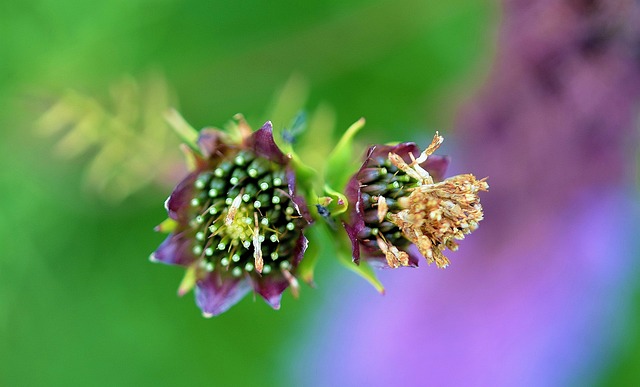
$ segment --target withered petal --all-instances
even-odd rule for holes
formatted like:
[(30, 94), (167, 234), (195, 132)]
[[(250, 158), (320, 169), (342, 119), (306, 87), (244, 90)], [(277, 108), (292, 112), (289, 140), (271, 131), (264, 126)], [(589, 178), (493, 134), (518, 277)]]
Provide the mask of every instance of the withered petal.
[[(378, 269), (390, 269), (390, 266), (388, 265), (386, 257), (379, 251), (371, 251), (365, 247), (363, 254), (366, 258), (366, 262), (370, 264), (373, 268)], [(411, 244), (408, 248), (402, 250), (409, 255), (409, 265), (404, 267), (411, 267), (415, 268), (418, 267), (419, 260), (422, 256), (415, 245)]]
[[(387, 145), (377, 145), (370, 147), (361, 170), (374, 164), (379, 157), (387, 158), (389, 153), (394, 153), (402, 157), (405, 162), (410, 163), (411, 161), (409, 154), (413, 154), (416, 159), (421, 153), (419, 148), (414, 142), (405, 142), (393, 146)], [(426, 170), (434, 179), (436, 181), (442, 181), (451, 159), (447, 156), (430, 155), (425, 162), (421, 163), (420, 166)]]

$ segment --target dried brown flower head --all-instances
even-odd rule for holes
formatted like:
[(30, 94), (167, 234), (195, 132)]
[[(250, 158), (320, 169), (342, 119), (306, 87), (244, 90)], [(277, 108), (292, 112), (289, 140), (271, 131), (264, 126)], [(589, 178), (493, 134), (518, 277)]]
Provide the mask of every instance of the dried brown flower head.
[[(489, 189), (485, 178), (478, 180), (471, 174), (457, 175), (442, 181), (433, 180), (435, 172), (441, 177), (447, 162), (433, 154), (443, 142), (443, 137), (436, 133), (430, 145), (420, 154), (408, 144), (387, 148), (386, 159), (378, 153), (378, 157), (372, 157), (375, 151), (370, 151), (363, 167), (353, 180), (359, 182), (357, 189), (352, 185), (351, 197), (355, 192), (358, 199), (351, 217), (351, 224), (344, 224), (354, 245), (354, 258), (359, 258), (359, 247), (363, 246), (369, 257), (384, 256), (387, 266), (394, 268), (402, 266), (416, 266), (417, 260), (411, 256), (410, 243), (414, 244), (429, 264), (434, 262), (440, 269), (448, 266), (450, 260), (442, 253), (446, 248), (454, 252), (458, 247), (457, 242), (476, 229), (483, 215), (478, 193)], [(369, 175), (385, 175), (385, 184), (371, 179)]]
[[(454, 252), (458, 247), (456, 240), (461, 240), (478, 227), (478, 222), (483, 219), (482, 207), (479, 200), (478, 191), (488, 191), (488, 184), (485, 179), (478, 180), (471, 174), (457, 175), (435, 184), (433, 179), (426, 170), (420, 167), (420, 163), (424, 162), (440, 145), (444, 140), (437, 132), (430, 146), (415, 160), (411, 154), (412, 163), (408, 164), (397, 154), (389, 153), (389, 159), (397, 167), (418, 181), (418, 186), (409, 189), (410, 194), (398, 200), (400, 206), (404, 209), (397, 213), (388, 213), (389, 220), (400, 228), (404, 236), (416, 246), (429, 263), (435, 262), (440, 269), (449, 265), (449, 259), (441, 252), (446, 248)], [(397, 262), (395, 255), (385, 252), (389, 264)]]

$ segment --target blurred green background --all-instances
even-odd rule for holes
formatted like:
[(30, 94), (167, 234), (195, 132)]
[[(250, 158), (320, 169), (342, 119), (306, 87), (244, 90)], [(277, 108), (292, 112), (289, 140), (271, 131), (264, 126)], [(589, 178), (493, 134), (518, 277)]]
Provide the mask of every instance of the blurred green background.
[[(417, 136), (407, 130), (430, 127), (445, 129), (453, 119), (453, 108), (479, 84), (493, 53), (493, 35), (497, 25), (497, 5), (467, 0), (448, 2), (398, 1), (325, 1), (321, 2), (273, 1), (216, 2), (204, 1), (123, 1), (31, 0), (0, 3), (0, 120), (2, 127), (0, 183), (4, 189), (0, 206), (0, 231), (3, 252), (0, 261), (0, 385), (175, 385), (198, 384), (233, 385), (285, 385), (292, 383), (286, 373), (291, 357), (309, 332), (303, 327), (311, 320), (331, 318), (313, 313), (318, 304), (330, 301), (332, 284), (342, 280), (362, 281), (327, 258), (321, 261), (316, 278), (318, 290), (303, 287), (301, 299), (295, 300), (286, 292), (282, 310), (275, 312), (262, 302), (248, 297), (228, 313), (211, 320), (203, 319), (189, 294), (181, 299), (174, 294), (183, 273), (182, 269), (150, 264), (146, 258), (164, 238), (151, 229), (166, 216), (162, 204), (177, 178), (163, 188), (150, 185), (120, 203), (112, 203), (83, 188), (85, 168), (95, 149), (69, 162), (52, 148), (59, 137), (37, 136), (34, 121), (69, 88), (110, 106), (109, 88), (128, 76), (142, 83), (151, 73), (163, 76), (182, 114), (196, 127), (224, 124), (234, 113), (243, 112), (255, 127), (274, 103), (274, 98), (292, 76), (305, 80), (310, 92), (307, 105), (312, 108), (321, 103), (330, 104), (337, 128), (344, 129), (362, 115), (380, 141)], [(178, 158), (178, 147), (171, 147), (166, 157)], [(372, 288), (368, 297), (379, 297)]]
[[(303, 288), (300, 301), (285, 293), (282, 310), (275, 312), (262, 302), (248, 297), (228, 313), (209, 321), (202, 318), (190, 294), (181, 299), (174, 295), (183, 270), (149, 263), (147, 257), (164, 238), (151, 229), (166, 216), (162, 204), (176, 178), (164, 187), (150, 186), (119, 203), (108, 202), (85, 188), (84, 169), (95, 149), (69, 161), (57, 156), (52, 144), (60, 138), (37, 136), (34, 121), (70, 88), (110, 106), (109, 89), (126, 75), (142, 81), (151, 73), (163, 75), (183, 115), (196, 127), (224, 124), (234, 113), (243, 112), (255, 127), (273, 104), (274, 97), (293, 75), (306, 80), (310, 90), (307, 106), (313, 108), (323, 101), (333, 107), (336, 126), (342, 130), (362, 115), (380, 140), (411, 137), (407, 130), (428, 127), (447, 128), (453, 117), (453, 107), (473, 91), (490, 60), (497, 17), (497, 6), (468, 0), (445, 2), (403, 1), (241, 1), (127, 1), (30, 0), (0, 3), (0, 122), (3, 128), (0, 147), (2, 198), (0, 202), (0, 233), (3, 251), (0, 260), (0, 385), (288, 385), (292, 350), (306, 339), (304, 327), (320, 303), (329, 302), (330, 288), (339, 281), (362, 281), (330, 259), (322, 260), (316, 277), (319, 289)], [(177, 158), (180, 152), (174, 145), (165, 157)], [(372, 288), (369, 297), (379, 297)]]
[[(149, 77), (166, 81), (171, 99), (194, 126), (221, 125), (236, 113), (243, 112), (254, 126), (261, 125), (280, 90), (294, 77), (308, 86), (307, 107), (328, 106), (337, 128), (343, 129), (362, 115), (367, 118), (368, 142), (415, 139), (425, 144), (433, 129), (445, 130), (452, 125), (455, 109), (471, 97), (486, 75), (495, 51), (495, 35), (500, 17), (497, 3), (471, 0), (439, 1), (375, 1), (351, 0), (312, 2), (282, 1), (130, 1), (28, 0), (0, 3), (0, 184), (3, 191), (0, 210), (0, 385), (290, 385), (290, 362), (311, 332), (305, 329), (309, 322), (332, 318), (314, 312), (321, 303), (341, 302), (330, 289), (341, 281), (362, 281), (350, 273), (345, 273), (329, 256), (319, 262), (316, 291), (304, 286), (299, 301), (285, 293), (282, 310), (275, 312), (261, 301), (247, 297), (229, 312), (212, 320), (202, 318), (190, 295), (180, 299), (174, 294), (183, 272), (180, 268), (149, 264), (147, 257), (163, 239), (151, 229), (166, 216), (162, 205), (178, 175), (142, 187), (122, 201), (109, 201), (87, 188), (86, 166), (91, 163), (95, 148), (68, 161), (54, 145), (61, 137), (38, 135), (37, 119), (69, 89), (93, 98), (110, 108), (109, 89), (126, 78), (142, 88)], [(178, 160), (177, 140), (166, 139), (166, 160)], [(372, 289), (365, 297), (379, 297)]]

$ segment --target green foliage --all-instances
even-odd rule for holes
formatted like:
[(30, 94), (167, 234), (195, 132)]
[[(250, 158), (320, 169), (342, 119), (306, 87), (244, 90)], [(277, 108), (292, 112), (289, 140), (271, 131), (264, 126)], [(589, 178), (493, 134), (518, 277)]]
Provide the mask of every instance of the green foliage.
[[(167, 86), (163, 78), (154, 75), (141, 84), (130, 78), (126, 78), (112, 86), (110, 91), (111, 99), (110, 104), (104, 104), (95, 99), (72, 90), (67, 91), (37, 121), (38, 130), (41, 135), (56, 138), (54, 150), (59, 156), (70, 159), (77, 159), (91, 152), (90, 160), (86, 163), (85, 178), (86, 186), (112, 201), (117, 202), (151, 184), (161, 185), (165, 175), (176, 161), (175, 152), (177, 141), (167, 130), (163, 117), (172, 103)], [(189, 132), (184, 126), (180, 126), (183, 142), (195, 141), (194, 134)], [(179, 124), (176, 114), (171, 114), (169, 121)]]
[(324, 225), (318, 225), (320, 226), (310, 228), (305, 234), (309, 241), (309, 245), (304, 258), (298, 267), (298, 274), (303, 281), (312, 286), (315, 286), (314, 278), (314, 274), (318, 259), (322, 256), (329, 256), (332, 252), (332, 248), (331, 237)]
[(374, 271), (370, 265), (365, 260), (361, 260), (359, 265), (354, 264), (352, 260), (351, 254), (345, 254), (343, 249), (336, 252), (337, 257), (343, 266), (354, 272), (371, 284), (379, 293), (384, 294), (384, 287), (377, 277), (376, 273)]
[(172, 128), (175, 133), (176, 133), (183, 143), (196, 152), (200, 151), (197, 143), (199, 132), (186, 122), (186, 120), (174, 109), (169, 109), (164, 114), (165, 118)]
[(349, 127), (339, 141), (329, 156), (326, 163), (325, 179), (328, 186), (336, 189), (342, 191), (351, 175), (356, 172), (359, 165), (357, 157), (353, 156), (359, 152), (354, 152), (353, 146), (354, 136), (364, 127), (365, 121), (363, 117)]

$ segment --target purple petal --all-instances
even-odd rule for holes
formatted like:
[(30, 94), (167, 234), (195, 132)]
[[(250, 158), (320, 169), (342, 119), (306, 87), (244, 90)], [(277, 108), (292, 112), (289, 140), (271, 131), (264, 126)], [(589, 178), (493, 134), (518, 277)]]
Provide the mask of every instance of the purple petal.
[(301, 233), (297, 241), (296, 242), (293, 252), (293, 257), (292, 264), (294, 268), (300, 263), (308, 246), (308, 241), (306, 237)]
[(192, 239), (183, 232), (170, 234), (162, 243), (155, 252), (151, 255), (150, 259), (155, 262), (159, 262), (170, 265), (174, 265), (187, 266), (194, 262), (196, 258), (193, 253), (191, 247), (191, 243)]
[(409, 153), (413, 154), (416, 158), (420, 154), (420, 150), (416, 144), (412, 142), (408, 142), (402, 143), (392, 146), (388, 145), (375, 145), (370, 148), (366, 159), (364, 164), (371, 164), (370, 161), (374, 161), (379, 157), (388, 158), (388, 154), (391, 152), (397, 154), (403, 158), (406, 162), (410, 162)]
[(413, 244), (411, 244), (408, 248), (403, 250), (409, 255), (409, 261), (410, 267), (418, 267), (419, 261), (423, 257), (420, 253), (417, 247)]
[(290, 285), (288, 280), (280, 273), (273, 273), (267, 276), (252, 279), (255, 292), (259, 294), (273, 309), (279, 310), (282, 294)]
[(188, 211), (191, 199), (193, 196), (194, 184), (199, 172), (196, 171), (191, 173), (178, 184), (166, 202), (165, 206), (169, 217), (178, 221), (188, 221), (189, 216)]
[(219, 151), (226, 146), (221, 140), (222, 134), (219, 130), (207, 128), (201, 130), (198, 140), (198, 145), (204, 157), (208, 159)]
[(357, 235), (364, 226), (360, 227), (350, 225), (344, 222), (343, 221), (343, 226), (351, 242), (352, 246), (352, 259), (355, 264), (359, 264), (360, 260), (360, 243), (357, 238)]
[(251, 149), (259, 156), (282, 165), (286, 164), (288, 162), (288, 158), (284, 155), (275, 142), (273, 136), (273, 131), (271, 122), (267, 121), (260, 129), (253, 133), (247, 140), (246, 144)]
[(313, 223), (313, 219), (310, 214), (305, 199), (300, 196), (296, 196), (295, 191), (296, 184), (295, 179), (295, 173), (291, 167), (287, 166), (285, 175), (287, 180), (288, 188), (288, 193), (298, 212), (307, 222), (309, 224)]
[(251, 289), (250, 283), (245, 277), (237, 278), (221, 275), (220, 271), (214, 271), (205, 278), (196, 282), (195, 294), (196, 302), (204, 314), (208, 316), (213, 316), (218, 315), (224, 312), (243, 298)]
[[(252, 280), (254, 291), (260, 295), (270, 306), (276, 310), (280, 308), (280, 302), (282, 294), (289, 286), (290, 282), (285, 278), (283, 274), (278, 272), (261, 277), (252, 277)], [(293, 268), (297, 267), (303, 256), (308, 246), (308, 240), (304, 235), (300, 234), (293, 251), (293, 258), (292, 262)]]
[(425, 162), (419, 165), (423, 168), (432, 176), (435, 181), (440, 181), (444, 180), (444, 176), (448, 167), (451, 159), (447, 156), (431, 155)]
[(347, 183), (345, 190), (345, 195), (350, 204), (356, 204), (349, 207), (350, 217), (350, 223), (359, 222), (361, 219), (364, 223), (363, 213), (364, 215), (364, 209), (363, 204), (361, 198), (361, 193), (360, 184), (357, 178), (354, 175)]
[(363, 205), (360, 194), (360, 184), (355, 176), (349, 180), (345, 189), (345, 194), (350, 204), (348, 211), (349, 211), (349, 223), (343, 222), (343, 226), (352, 244), (352, 258), (354, 263), (359, 264), (360, 258), (360, 243), (357, 238), (358, 233), (365, 227), (363, 213), (364, 215)]
[[(280, 302), (282, 294), (289, 286), (290, 282), (284, 276), (284, 275), (278, 272), (261, 277), (252, 277), (252, 280), (254, 291), (260, 295), (270, 306), (276, 310), (280, 308)], [(297, 241), (293, 253), (293, 258), (292, 262), (293, 268), (297, 267), (303, 256), (308, 246), (308, 239), (301, 234)]]

